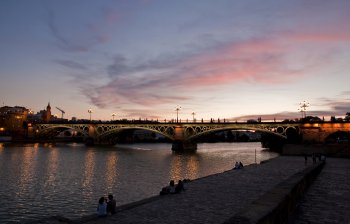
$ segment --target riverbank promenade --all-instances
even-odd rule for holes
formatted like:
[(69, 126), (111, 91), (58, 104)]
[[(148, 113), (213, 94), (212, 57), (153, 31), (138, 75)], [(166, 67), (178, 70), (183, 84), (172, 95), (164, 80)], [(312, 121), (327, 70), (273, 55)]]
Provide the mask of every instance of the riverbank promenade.
[[(251, 165), (238, 170), (231, 170), (192, 181), (186, 184), (186, 191), (178, 194), (153, 197), (142, 202), (126, 206), (118, 207), (117, 214), (103, 218), (92, 218), (78, 221), (81, 223), (145, 223), (170, 223), (223, 223), (228, 220), (254, 202), (273, 189), (279, 184), (299, 172), (314, 167), (311, 158), (307, 159), (309, 163), (305, 164), (304, 157), (290, 156), (281, 156), (258, 165)], [(164, 186), (159, 186), (159, 189)]]
[(332, 158), (328, 158), (327, 162), (322, 171), (308, 190), (301, 202), (297, 210), (295, 219), (293, 223), (298, 224), (329, 224), (333, 223), (336, 224), (340, 223), (349, 224), (350, 222), (350, 159)]

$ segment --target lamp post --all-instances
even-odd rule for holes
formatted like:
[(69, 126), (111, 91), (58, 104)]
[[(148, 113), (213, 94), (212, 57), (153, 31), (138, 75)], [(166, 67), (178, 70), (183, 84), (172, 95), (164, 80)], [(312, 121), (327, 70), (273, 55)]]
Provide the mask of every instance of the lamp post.
[(88, 109), (88, 113), (90, 114), (90, 122), (91, 120), (91, 115), (93, 111), (91, 110), (93, 109)]
[(307, 109), (310, 105), (308, 102), (304, 101), (299, 104), (300, 108), (297, 110), (301, 112), (302, 119), (304, 117), (305, 119), (306, 115), (306, 111)]
[(181, 109), (181, 106), (177, 106), (175, 110), (176, 110), (177, 114), (177, 118), (176, 121), (178, 124), (178, 114)]
[(113, 122), (116, 115), (115, 113), (112, 113), (111, 117), (112, 115), (112, 120)]
[(190, 113), (192, 114), (193, 118), (193, 122), (195, 122), (195, 117), (194, 116), (197, 114), (194, 112)]

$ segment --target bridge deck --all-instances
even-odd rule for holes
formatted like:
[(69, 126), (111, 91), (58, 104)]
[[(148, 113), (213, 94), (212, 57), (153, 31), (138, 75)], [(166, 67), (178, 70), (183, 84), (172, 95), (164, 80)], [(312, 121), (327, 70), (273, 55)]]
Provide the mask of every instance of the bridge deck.
[(271, 160), (266, 163), (259, 165), (252, 165), (240, 170), (231, 170), (220, 174), (214, 175), (190, 182), (186, 186), (187, 190), (181, 194), (160, 196), (149, 202), (123, 210), (112, 216), (88, 221), (87, 223), (187, 223), (222, 223), (243, 208), (285, 179), (311, 165), (311, 163), (305, 166), (303, 157), (283, 157), (283, 156)]

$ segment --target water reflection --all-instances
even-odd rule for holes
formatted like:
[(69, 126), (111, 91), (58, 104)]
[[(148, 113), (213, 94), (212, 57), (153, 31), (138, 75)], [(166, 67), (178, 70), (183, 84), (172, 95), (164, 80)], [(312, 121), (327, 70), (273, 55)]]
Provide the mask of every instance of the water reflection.
[(194, 179), (198, 176), (199, 166), (199, 162), (198, 155), (193, 155), (188, 158), (189, 160), (187, 164), (188, 175), (187, 178), (190, 179)]
[(18, 160), (20, 167), (20, 176), (17, 181), (19, 182), (17, 184), (18, 190), (16, 193), (19, 197), (24, 194), (27, 194), (34, 180), (34, 173), (37, 163), (37, 158), (38, 150), (37, 148), (33, 148), (26, 147), (23, 151), (21, 158), (16, 158), (16, 160)]
[(84, 166), (84, 171), (82, 185), (83, 194), (85, 197), (89, 197), (92, 193), (91, 184), (92, 180), (93, 182), (95, 163), (95, 151), (93, 150), (87, 150), (85, 155)]
[(171, 161), (170, 174), (170, 179), (175, 180), (179, 180), (184, 178), (189, 179), (193, 179), (197, 177), (198, 177), (198, 166), (199, 168), (198, 155), (196, 154), (188, 154), (184, 155), (174, 154), (172, 157)]
[(96, 203), (99, 197), (111, 192), (118, 200), (118, 205), (132, 202), (156, 195), (164, 184), (168, 184), (170, 179), (177, 181), (184, 178), (193, 179), (224, 171), (232, 168), (234, 161), (241, 161), (246, 165), (255, 162), (255, 148), (257, 148), (257, 160), (271, 158), (277, 155), (267, 151), (261, 151), (260, 144), (247, 143), (243, 144), (232, 143), (220, 144), (199, 144), (197, 154), (173, 154), (170, 150), (171, 144), (145, 144), (133, 145), (128, 148), (105, 149), (96, 147), (88, 148), (83, 145), (42, 145), (9, 146), (5, 143), (0, 150), (0, 190), (0, 201), (4, 202), (0, 208), (0, 223), (16, 222), (39, 219), (48, 216), (62, 214), (68, 218), (77, 218), (82, 215), (89, 215), (95, 213)]
[(117, 166), (118, 159), (117, 152), (109, 152), (108, 156), (107, 154), (106, 164), (105, 162), (106, 168), (106, 172), (105, 183), (106, 189), (108, 192), (112, 192), (112, 190), (116, 183), (118, 173)]
[(57, 176), (58, 161), (59, 155), (59, 151), (56, 147), (55, 149), (50, 150), (48, 161), (47, 177), (47, 181), (45, 183), (46, 186), (55, 186), (55, 184)]

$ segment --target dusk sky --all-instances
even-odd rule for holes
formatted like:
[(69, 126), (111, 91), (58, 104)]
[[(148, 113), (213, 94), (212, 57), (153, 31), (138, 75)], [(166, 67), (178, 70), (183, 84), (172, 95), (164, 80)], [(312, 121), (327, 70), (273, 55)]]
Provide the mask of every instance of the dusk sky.
[(310, 103), (308, 115), (319, 116), (344, 116), (350, 109), (350, 0), (344, 0), (157, 0), (32, 0), (28, 1), (14, 0), (0, 0), (0, 105), (27, 107), (35, 112), (44, 109), (49, 101), (53, 113), (61, 116), (56, 106), (66, 111), (65, 117), (87, 119), (89, 107), (93, 110), (92, 119), (112, 120), (111, 113), (116, 113), (115, 119), (128, 118), (170, 119), (176, 118), (176, 105), (183, 107), (178, 114), (181, 119), (192, 119), (191, 113), (195, 111), (197, 119), (221, 118), (243, 120), (260, 117), (267, 119), (299, 118), (299, 103), (305, 100)]

